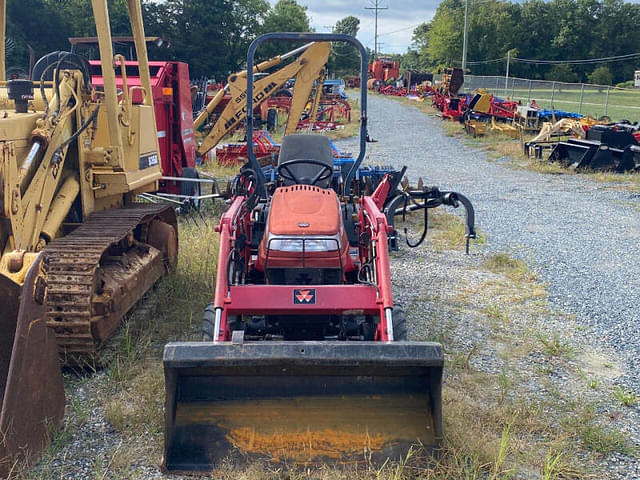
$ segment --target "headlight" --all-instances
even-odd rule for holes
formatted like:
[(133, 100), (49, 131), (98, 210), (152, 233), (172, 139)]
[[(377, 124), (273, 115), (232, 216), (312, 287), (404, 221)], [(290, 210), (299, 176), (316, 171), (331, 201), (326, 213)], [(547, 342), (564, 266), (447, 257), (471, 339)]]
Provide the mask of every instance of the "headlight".
[(334, 251), (338, 250), (338, 242), (333, 239), (317, 239), (309, 238), (307, 239), (274, 239), (269, 242), (268, 249), (286, 252), (303, 252), (303, 241), (304, 243), (304, 252), (319, 252)]

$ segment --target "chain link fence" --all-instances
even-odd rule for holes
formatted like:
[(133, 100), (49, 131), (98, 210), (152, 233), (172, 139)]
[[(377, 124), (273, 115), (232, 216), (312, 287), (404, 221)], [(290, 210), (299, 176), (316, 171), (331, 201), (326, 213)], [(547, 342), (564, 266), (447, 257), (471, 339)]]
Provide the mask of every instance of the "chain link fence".
[(609, 86), (596, 85), (515, 78), (507, 78), (503, 76), (483, 76), (465, 75), (463, 89), (464, 93), (470, 93), (477, 89), (482, 88), (501, 98), (508, 98), (520, 102), (524, 105), (529, 104), (534, 101), (541, 109), (552, 109), (573, 112), (597, 118), (608, 117), (616, 122), (625, 119), (633, 122), (640, 121), (640, 89), (628, 89)]

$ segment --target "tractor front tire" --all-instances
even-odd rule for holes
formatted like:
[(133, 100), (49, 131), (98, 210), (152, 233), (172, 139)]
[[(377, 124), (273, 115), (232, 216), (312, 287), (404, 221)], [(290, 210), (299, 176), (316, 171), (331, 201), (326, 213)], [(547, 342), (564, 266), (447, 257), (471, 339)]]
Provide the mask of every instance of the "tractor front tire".
[[(203, 318), (202, 331), (202, 340), (206, 342), (212, 342), (214, 337), (215, 323), (215, 308), (213, 303), (209, 303), (205, 309)], [(227, 320), (231, 333), (235, 330), (244, 330), (244, 325), (242, 322), (242, 317), (237, 315), (227, 315)]]
[(407, 326), (406, 317), (404, 311), (401, 306), (396, 305), (393, 309), (392, 314), (394, 341), (407, 341)]
[(202, 327), (202, 340), (210, 342), (213, 341), (213, 336), (215, 325), (215, 311), (214, 304), (210, 302), (207, 306), (204, 312), (203, 322)]

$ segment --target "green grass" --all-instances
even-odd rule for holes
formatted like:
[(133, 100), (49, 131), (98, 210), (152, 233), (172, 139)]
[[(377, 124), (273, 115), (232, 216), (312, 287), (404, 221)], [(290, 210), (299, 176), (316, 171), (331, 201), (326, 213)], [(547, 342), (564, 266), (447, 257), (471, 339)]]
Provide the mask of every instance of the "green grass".
[(573, 354), (574, 350), (572, 346), (567, 342), (561, 339), (557, 333), (554, 333), (551, 337), (547, 337), (540, 334), (538, 338), (543, 347), (543, 351), (547, 356), (554, 357), (558, 357), (569, 356)]
[(628, 407), (632, 407), (637, 403), (638, 399), (637, 395), (634, 392), (625, 390), (619, 385), (612, 391), (612, 397), (617, 400), (625, 406)]
[[(581, 89), (577, 87), (558, 89), (557, 86), (553, 93), (553, 107), (557, 110), (564, 110), (579, 113), (596, 118), (605, 115), (604, 106), (606, 102), (606, 87), (600, 91), (592, 87), (585, 86), (582, 98), (582, 109), (580, 105)], [(621, 90), (612, 88), (609, 93), (608, 106), (606, 114), (613, 120), (627, 119), (633, 121), (640, 120), (640, 89), (634, 90), (629, 89)], [(527, 88), (519, 88), (507, 90), (507, 94), (512, 100), (520, 101), (524, 104), (534, 99), (541, 108), (552, 109), (551, 98), (552, 90), (550, 85), (548, 88), (532, 88), (530, 92)], [(504, 88), (487, 87), (487, 89), (502, 97), (504, 93)]]
[(632, 451), (625, 436), (618, 429), (606, 429), (603, 425), (597, 424), (582, 425), (577, 427), (577, 432), (581, 440), (587, 448), (597, 453), (604, 455), (609, 455), (616, 452), (627, 454), (631, 453)]
[(504, 324), (509, 324), (510, 320), (509, 312), (503, 307), (496, 304), (485, 307), (484, 311), (488, 318), (497, 322)]
[(152, 458), (152, 463), (159, 464), (162, 444), (164, 393), (164, 378), (161, 358), (164, 344), (170, 341), (199, 340), (203, 309), (213, 297), (218, 248), (218, 234), (213, 231), (218, 222), (216, 210), (205, 212), (206, 226), (199, 217), (197, 224), (185, 216), (181, 217), (179, 226), (180, 244), (179, 262), (176, 270), (163, 279), (132, 314), (130, 321), (113, 340), (115, 351), (113, 359), (108, 366), (105, 382), (100, 385), (98, 399), (104, 409), (105, 417), (116, 430), (120, 432), (131, 450)]
[(491, 272), (503, 274), (514, 281), (523, 282), (533, 282), (536, 278), (534, 273), (529, 268), (526, 262), (521, 259), (517, 259), (506, 253), (500, 253), (489, 256), (485, 263), (485, 267)]

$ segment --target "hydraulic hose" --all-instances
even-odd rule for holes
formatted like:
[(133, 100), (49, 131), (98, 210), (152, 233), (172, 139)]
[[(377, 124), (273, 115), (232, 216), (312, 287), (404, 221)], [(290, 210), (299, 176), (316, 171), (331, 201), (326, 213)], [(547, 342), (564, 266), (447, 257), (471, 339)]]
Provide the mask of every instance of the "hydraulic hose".
[[(397, 208), (394, 213), (396, 215), (403, 215), (403, 220), (407, 212), (414, 211), (421, 209), (425, 210), (424, 228), (420, 238), (416, 243), (409, 242), (407, 235), (407, 230), (405, 227), (405, 233), (407, 245), (412, 248), (419, 246), (426, 237), (428, 226), (428, 218), (427, 209), (434, 208), (444, 205), (451, 206), (457, 209), (461, 203), (465, 210), (465, 233), (466, 243), (465, 250), (467, 255), (469, 253), (470, 239), (476, 239), (475, 220), (475, 212), (471, 202), (465, 195), (455, 192), (442, 192), (437, 188), (431, 188), (429, 189), (417, 190), (405, 192), (405, 200), (403, 208)], [(416, 202), (416, 199), (424, 199), (423, 203)]]
[(62, 149), (63, 149), (77, 139), (79, 135), (91, 125), (97, 118), (101, 103), (100, 105), (99, 103), (90, 116), (84, 124), (72, 135), (66, 140), (62, 143), (58, 147), (54, 152), (52, 158), (52, 163), (54, 166), (54, 177), (57, 176), (57, 166), (60, 162), (60, 156)]

